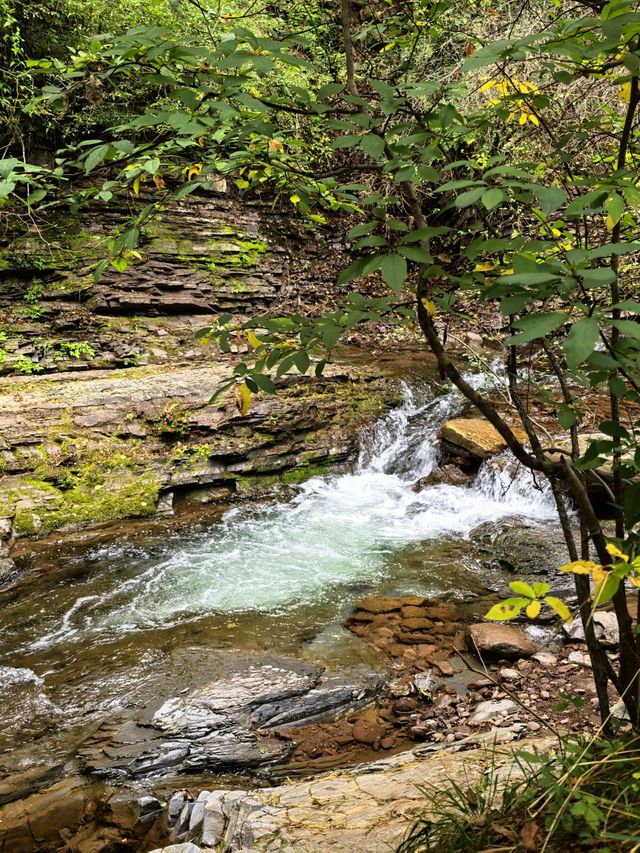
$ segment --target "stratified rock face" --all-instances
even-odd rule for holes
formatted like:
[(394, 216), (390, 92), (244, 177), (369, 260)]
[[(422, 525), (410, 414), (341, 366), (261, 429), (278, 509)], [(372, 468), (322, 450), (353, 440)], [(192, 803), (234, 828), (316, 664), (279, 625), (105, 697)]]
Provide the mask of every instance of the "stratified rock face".
[(467, 641), (470, 649), (478, 651), (481, 655), (496, 658), (514, 658), (529, 657), (536, 652), (536, 646), (523, 630), (515, 626), (491, 623), (483, 623), (469, 626), (467, 634)]
[(456, 418), (445, 422), (440, 431), (440, 437), (456, 447), (461, 448), (481, 461), (506, 449), (506, 442), (489, 422), (481, 418)]
[(0, 580), (9, 578), (15, 567), (2, 540), (45, 534), (68, 526), (179, 511), (192, 493), (197, 504), (265, 494), (284, 484), (294, 484), (346, 459), (354, 449), (358, 428), (398, 399), (395, 382), (382, 378), (379, 363), (363, 369), (326, 367), (327, 378), (312, 380), (297, 374), (277, 380), (279, 395), (254, 397), (249, 413), (239, 415), (232, 390), (211, 404), (211, 398), (251, 347), (241, 334), (231, 341), (231, 353), (222, 353), (215, 342), (197, 341), (194, 334), (223, 311), (241, 320), (268, 310), (284, 314), (316, 311), (325, 306), (328, 285), (337, 296), (336, 272), (349, 261), (338, 235), (313, 234), (261, 198), (237, 200), (203, 189), (197, 196), (171, 205), (146, 223), (139, 238), (142, 257), (121, 274), (110, 268), (95, 282), (91, 270), (110, 231), (123, 225), (132, 211), (119, 201), (91, 215), (64, 218), (45, 225), (46, 251), (40, 231), (0, 236), (0, 323), (10, 329), (0, 361)]
[(280, 658), (270, 661), (237, 661), (237, 672), (185, 695), (169, 698), (157, 710), (149, 709), (139, 720), (129, 722), (110, 732), (106, 725), (79, 752), (88, 770), (110, 777), (113, 773), (136, 777), (152, 774), (215, 770), (225, 768), (249, 768), (285, 760), (294, 747), (292, 740), (278, 731), (278, 727), (323, 719), (368, 703), (382, 688), (385, 677), (369, 670), (352, 670), (323, 677), (322, 668), (302, 661)]

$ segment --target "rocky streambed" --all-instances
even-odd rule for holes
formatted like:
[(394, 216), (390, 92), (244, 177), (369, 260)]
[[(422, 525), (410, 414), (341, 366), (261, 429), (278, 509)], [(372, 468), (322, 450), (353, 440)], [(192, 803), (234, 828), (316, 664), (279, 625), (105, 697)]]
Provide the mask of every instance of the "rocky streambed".
[[(565, 727), (590, 728), (595, 716), (581, 637), (562, 637), (552, 622), (483, 637), (472, 628), (514, 574), (544, 576), (566, 559), (549, 494), (515, 467), (487, 423), (471, 418), (457, 395), (440, 386), (421, 347), (387, 355), (373, 347), (345, 352), (320, 381), (298, 376), (281, 381), (279, 396), (255, 398), (249, 412), (241, 415), (231, 395), (212, 404), (211, 397), (248, 343), (239, 338), (230, 357), (194, 344), (193, 332), (218, 312), (315, 311), (333, 304), (327, 284), (344, 261), (346, 248), (328, 237), (312, 239), (259, 202), (242, 208), (219, 191), (169, 211), (144, 234), (145, 257), (125, 274), (93, 282), (89, 268), (98, 244), (122, 212), (97, 223), (74, 221), (52, 231), (46, 257), (31, 234), (5, 245), (0, 314), (0, 525), (0, 848), (8, 850), (147, 851), (174, 840), (192, 853), (198, 848), (280, 850), (350, 849), (364, 840), (372, 851), (394, 842), (422, 802), (416, 786), (424, 774), (437, 778), (467, 764), (483, 731), (503, 741), (538, 733), (547, 716)], [(559, 717), (553, 709), (565, 691), (584, 698), (583, 707)], [(604, 614), (602, 630), (612, 655), (617, 652)], [(477, 384), (494, 380), (473, 373)]]

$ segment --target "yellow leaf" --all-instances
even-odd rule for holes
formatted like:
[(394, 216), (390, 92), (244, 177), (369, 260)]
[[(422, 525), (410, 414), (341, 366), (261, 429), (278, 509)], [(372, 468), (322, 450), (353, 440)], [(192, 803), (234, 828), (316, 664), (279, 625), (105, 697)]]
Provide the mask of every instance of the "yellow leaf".
[(592, 572), (592, 578), (595, 584), (596, 594), (600, 591), (601, 588), (607, 580), (611, 572), (604, 570), (601, 566), (597, 566)]
[(565, 622), (571, 622), (573, 618), (569, 609), (562, 600), (554, 596), (547, 596), (543, 599), (547, 605), (552, 608), (557, 615)]
[(630, 575), (626, 576), (630, 582), (635, 586), (639, 588), (640, 588), (640, 576)]
[(190, 180), (195, 176), (199, 176), (203, 169), (202, 163), (196, 163), (187, 169), (187, 179)]
[(631, 91), (631, 82), (626, 82), (628, 83), (623, 84), (619, 93), (621, 99), (628, 103), (630, 101)]
[(235, 393), (236, 404), (239, 412), (243, 416), (247, 414), (250, 408), (251, 402), (251, 393), (244, 381), (241, 385), (236, 386)]
[(482, 263), (474, 265), (474, 271), (491, 271), (495, 269), (495, 264), (488, 262), (490, 263)]
[(525, 112), (521, 112), (521, 113), (518, 120), (519, 124), (522, 125), (526, 124), (527, 120), (527, 113)]
[(629, 557), (618, 548), (618, 547), (611, 543), (606, 545), (606, 550), (611, 556), (616, 557), (620, 560), (626, 563), (629, 562)]
[(592, 561), (578, 560), (559, 567), (558, 571), (565, 572), (571, 572), (577, 574), (592, 574), (596, 571), (602, 569), (602, 567)]
[(290, 196), (290, 201), (295, 205), (299, 203), (301, 199), (300, 198), (299, 196), (294, 194), (295, 195)]
[(139, 194), (139, 190), (141, 181), (141, 176), (139, 175), (134, 179), (133, 184), (133, 192), (137, 195)]
[(538, 118), (535, 114), (531, 113), (529, 115), (529, 120), (534, 126), (538, 127), (540, 123)]
[(279, 140), (275, 139), (268, 140), (268, 146), (269, 150), (278, 151), (283, 151), (284, 147), (283, 143)]
[(541, 603), (537, 600), (533, 600), (527, 607), (525, 612), (527, 616), (531, 619), (535, 619), (539, 615), (541, 608)]
[(480, 88), (478, 92), (483, 93), (487, 91), (497, 85), (497, 83), (495, 79), (491, 79), (483, 84)]
[(606, 218), (606, 226), (607, 230), (612, 231), (615, 226), (615, 222), (610, 214), (608, 214)]
[(249, 344), (253, 349), (257, 349), (261, 345), (261, 341), (260, 341), (252, 330), (247, 331), (247, 339)]
[(433, 316), (436, 312), (437, 308), (435, 304), (431, 301), (425, 297), (421, 299), (422, 304), (426, 311), (429, 316)]

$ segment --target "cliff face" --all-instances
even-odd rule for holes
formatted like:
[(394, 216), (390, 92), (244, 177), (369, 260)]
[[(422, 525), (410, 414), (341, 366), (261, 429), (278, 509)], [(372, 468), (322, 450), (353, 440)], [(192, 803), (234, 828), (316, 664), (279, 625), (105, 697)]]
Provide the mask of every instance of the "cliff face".
[(267, 311), (313, 312), (339, 296), (332, 282), (346, 259), (344, 247), (291, 224), (260, 202), (239, 204), (221, 193), (178, 204), (151, 222), (142, 236), (144, 258), (119, 276), (113, 270), (94, 283), (90, 268), (102, 239), (125, 218), (117, 209), (84, 221), (77, 219), (19, 236), (4, 248), (1, 265), (0, 322), (0, 536), (0, 566), (9, 571), (7, 544), (19, 537), (41, 535), (66, 526), (174, 511), (189, 502), (203, 503), (260, 494), (299, 481), (345, 459), (353, 451), (357, 429), (397, 399), (398, 387), (381, 365), (332, 365), (320, 381), (298, 376), (282, 380), (278, 396), (256, 398), (249, 413), (241, 417), (230, 394), (211, 405), (209, 400), (244, 347), (240, 340), (230, 356), (197, 344), (193, 333), (221, 310), (240, 316)]

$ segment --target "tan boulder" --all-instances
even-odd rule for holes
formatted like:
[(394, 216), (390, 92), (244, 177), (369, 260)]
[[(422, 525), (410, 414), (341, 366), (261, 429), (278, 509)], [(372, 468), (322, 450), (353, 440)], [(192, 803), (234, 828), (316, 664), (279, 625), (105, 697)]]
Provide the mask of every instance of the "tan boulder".
[[(482, 418), (456, 418), (445, 422), (440, 431), (440, 437), (456, 447), (461, 448), (479, 459), (485, 459), (506, 450), (507, 444), (494, 427), (486, 420)], [(524, 431), (520, 428), (512, 427), (513, 431), (520, 440), (525, 440)]]

